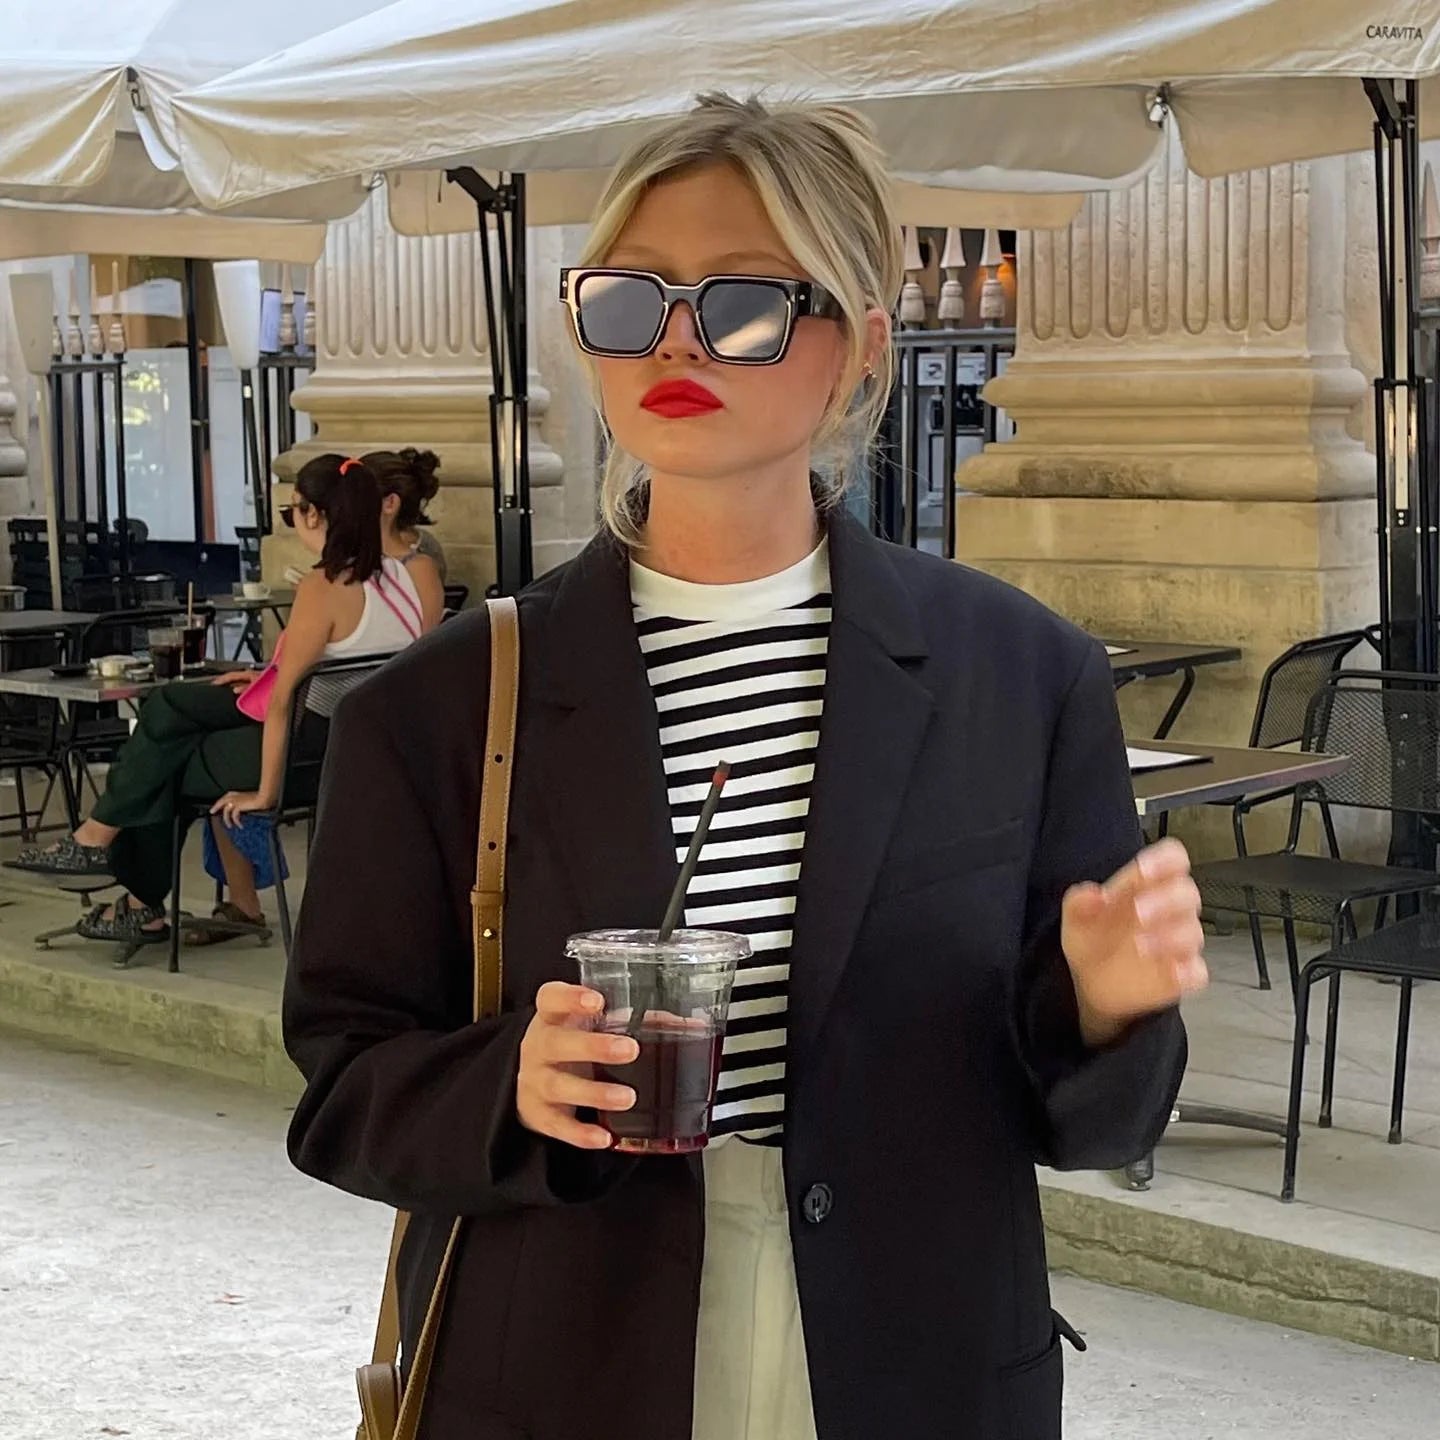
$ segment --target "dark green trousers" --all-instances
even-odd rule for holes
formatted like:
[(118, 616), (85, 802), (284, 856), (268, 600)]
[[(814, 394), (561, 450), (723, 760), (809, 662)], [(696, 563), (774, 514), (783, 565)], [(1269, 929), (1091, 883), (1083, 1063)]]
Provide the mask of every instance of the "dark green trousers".
[(152, 692), (141, 707), (137, 727), (112, 764), (105, 789), (93, 812), (95, 820), (121, 830), (110, 851), (114, 876), (138, 900), (153, 907), (163, 904), (171, 886), (174, 856), (174, 822), (180, 799), (215, 800), (231, 790), (252, 791), (259, 786), (263, 727), (238, 711), (232, 690), (207, 683), (181, 681)]

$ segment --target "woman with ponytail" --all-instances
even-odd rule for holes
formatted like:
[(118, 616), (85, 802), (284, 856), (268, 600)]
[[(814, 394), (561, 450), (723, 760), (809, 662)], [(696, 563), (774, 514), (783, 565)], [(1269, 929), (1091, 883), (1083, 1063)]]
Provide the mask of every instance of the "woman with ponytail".
[[(173, 867), (174, 825), (178, 799), (214, 801), (213, 813), (229, 828), (247, 813), (272, 809), (278, 800), (292, 706), (301, 681), (322, 660), (395, 653), (438, 623), (444, 604), (439, 572), (429, 560), (416, 560), (382, 521), (382, 482), (364, 461), (331, 453), (307, 461), (296, 478), (293, 497), (278, 513), (317, 561), (299, 585), (286, 630), (261, 688), (251, 671), (235, 671), (210, 681), (178, 681), (153, 692), (141, 709), (138, 726), (111, 766), (104, 795), (76, 831), (51, 847), (28, 846), (12, 864), (15, 869), (66, 877), (114, 877), (128, 892), (116, 905), (96, 907), (78, 926), (85, 938), (126, 943), (161, 943), (169, 939), (164, 909)], [(224, 918), (258, 921), (261, 913), (252, 870), (232, 843), (220, 846), (230, 892)], [(341, 688), (333, 683), (311, 685), (298, 736), (302, 748), (322, 754)]]

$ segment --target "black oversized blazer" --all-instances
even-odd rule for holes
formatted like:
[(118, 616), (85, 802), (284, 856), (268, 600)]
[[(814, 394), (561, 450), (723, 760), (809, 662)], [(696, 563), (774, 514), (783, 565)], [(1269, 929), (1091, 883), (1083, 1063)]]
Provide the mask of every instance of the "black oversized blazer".
[[(1149, 1017), (1104, 1052), (1084, 1050), (1056, 918), (1067, 886), (1110, 874), (1134, 855), (1140, 838), (1108, 664), (1100, 646), (1022, 594), (978, 572), (881, 542), (838, 513), (829, 522), (834, 607), (824, 705), (792, 947), (784, 1172), (819, 1440), (1045, 1440), (1060, 1433), (1061, 1353), (1049, 1299), (1035, 1167), (1114, 1168), (1155, 1142), (1178, 1089), (1186, 1043), (1177, 1012)], [(526, 1132), (514, 1115), (518, 1049), (540, 983), (575, 976), (562, 951), (567, 934), (594, 927), (655, 925), (676, 872), (655, 711), (633, 625), (624, 552), (604, 536), (521, 595), (522, 683), (510, 829), (504, 1018), (472, 1024), (469, 907), (488, 678), (486, 615), (462, 616), (415, 646), (342, 703), (335, 722), (318, 831), (284, 1004), (286, 1045), (308, 1080), (289, 1141), (301, 1169), (351, 1192), (419, 1213), (401, 1257), (403, 1330), (413, 1344), (452, 1216), (468, 1216), (424, 1415), (425, 1440), (688, 1440), (704, 1210), (700, 1157), (631, 1160), (576, 1151)], [(381, 1257), (356, 1254), (357, 1276)]]

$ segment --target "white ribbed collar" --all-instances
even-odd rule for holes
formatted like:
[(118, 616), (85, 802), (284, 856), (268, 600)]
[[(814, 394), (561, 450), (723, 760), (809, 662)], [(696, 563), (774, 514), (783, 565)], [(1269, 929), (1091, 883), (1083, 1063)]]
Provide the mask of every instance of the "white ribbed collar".
[(780, 572), (753, 580), (728, 584), (705, 584), (678, 579), (647, 568), (632, 559), (630, 563), (630, 584), (632, 601), (643, 615), (702, 621), (741, 621), (799, 605), (830, 588), (828, 536), (804, 559)]

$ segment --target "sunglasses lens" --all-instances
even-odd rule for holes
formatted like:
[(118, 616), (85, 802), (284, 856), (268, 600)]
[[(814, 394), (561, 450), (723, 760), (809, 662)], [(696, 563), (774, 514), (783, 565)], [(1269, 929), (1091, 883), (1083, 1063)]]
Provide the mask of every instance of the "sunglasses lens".
[(651, 280), (640, 276), (599, 273), (582, 277), (577, 292), (578, 325), (583, 343), (591, 349), (614, 355), (642, 356), (651, 352), (659, 333), (664, 306), (662, 293)]
[(786, 292), (777, 286), (758, 281), (720, 280), (707, 287), (700, 298), (699, 309), (700, 324), (715, 354), (724, 359), (753, 362), (774, 360), (783, 350), (788, 334), (790, 312)]
[(287, 528), (294, 528), (295, 521), (294, 517), (295, 513), (295, 507), (290, 505), (280, 507), (279, 514), (282, 521)]

